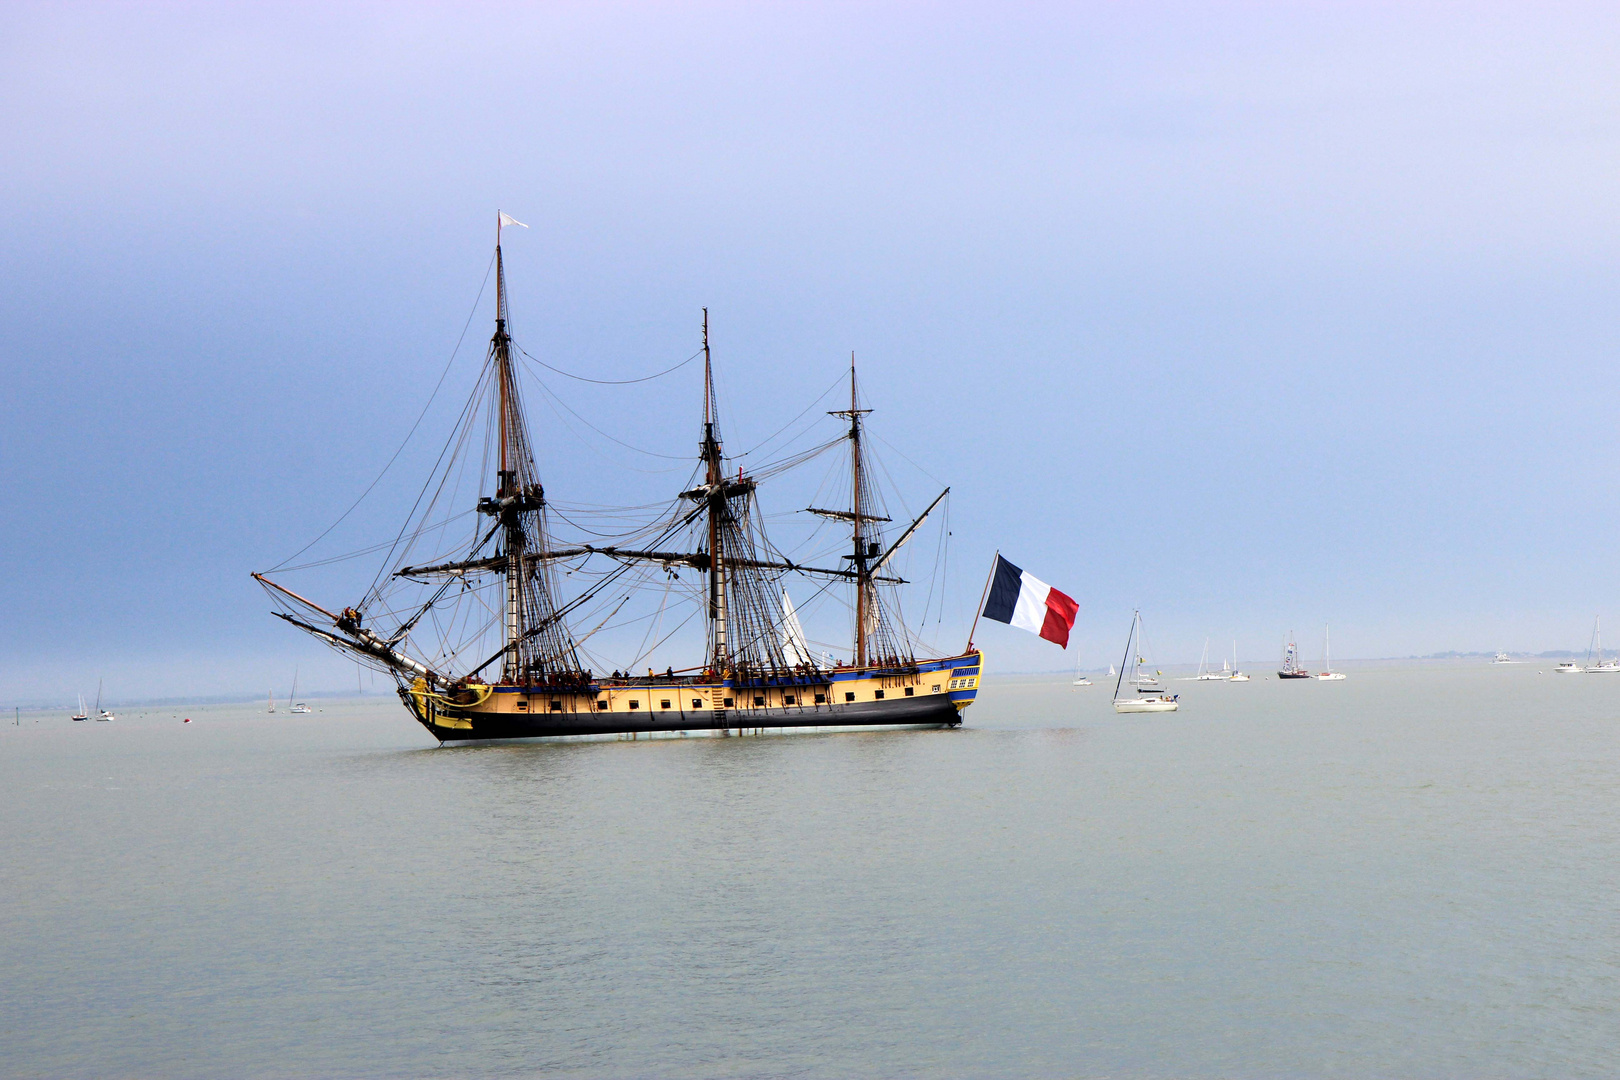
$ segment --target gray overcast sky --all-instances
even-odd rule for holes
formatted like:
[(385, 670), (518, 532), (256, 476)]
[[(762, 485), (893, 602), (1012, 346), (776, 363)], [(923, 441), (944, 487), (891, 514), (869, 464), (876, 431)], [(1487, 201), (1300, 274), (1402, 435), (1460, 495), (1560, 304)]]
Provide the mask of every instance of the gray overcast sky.
[[(378, 473), (428, 398), (480, 290), (497, 206), (534, 225), (508, 245), (516, 332), (528, 351), (571, 370), (632, 377), (670, 364), (695, 349), (699, 307), (709, 306), (734, 441), (758, 441), (824, 389), (856, 349), (881, 435), (952, 488), (952, 640), (964, 630), (994, 548), (1080, 599), (1075, 646), (1095, 666), (1114, 660), (1138, 604), (1162, 662), (1195, 659), (1206, 635), (1269, 658), (1292, 627), (1312, 658), (1327, 622), (1340, 657), (1477, 649), (1584, 648), (1595, 613), (1620, 614), (1612, 567), (1620, 467), (1614, 453), (1620, 9), (1601, 4), (815, 5), (9, 5), (0, 10), (0, 354), (5, 381), (0, 500), (0, 692), (25, 700), (66, 700), (104, 674), (122, 697), (250, 691), (303, 667), (312, 688), (353, 686), (349, 669), (271, 618), (247, 571), (278, 563), (326, 527)], [(604, 440), (592, 447), (544, 423), (537, 439), (549, 491), (579, 501), (649, 502), (671, 482)], [(674, 403), (575, 396), (613, 436), (675, 454), (693, 449), (697, 390), (675, 383)], [(390, 535), (438, 446), (416, 441), (348, 524), (351, 546)], [(1000, 626), (978, 635), (1000, 668), (1059, 668), (1076, 655)], [(490, 328), (487, 295), (446, 385), (450, 400), (469, 386)]]

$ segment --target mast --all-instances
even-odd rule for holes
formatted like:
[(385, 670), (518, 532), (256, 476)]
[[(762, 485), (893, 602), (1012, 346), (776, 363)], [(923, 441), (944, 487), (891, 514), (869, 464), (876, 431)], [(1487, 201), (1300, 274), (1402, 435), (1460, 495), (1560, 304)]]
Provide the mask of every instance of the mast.
[(525, 685), (556, 670), (577, 671), (579, 666), (573, 643), (555, 610), (554, 589), (544, 568), (546, 541), (544, 490), (536, 471), (511, 354), (508, 304), (500, 230), (505, 224), (523, 224), (498, 212), (496, 253), (497, 296), (496, 327), (489, 347), (495, 398), (497, 471), (494, 497), (479, 499), (478, 511), (493, 518), (503, 540), (499, 558), (504, 563), (505, 591), (501, 681)]
[(874, 620), (877, 604), (871, 561), (878, 556), (878, 545), (867, 540), (864, 526), (867, 520), (879, 520), (871, 517), (865, 477), (862, 443), (862, 417), (872, 410), (860, 408), (854, 353), (851, 357), (851, 396), (849, 409), (833, 411), (831, 415), (848, 418), (850, 422), (848, 437), (851, 451), (852, 504), (850, 514), (853, 552), (850, 556), (856, 583), (854, 666), (862, 668), (868, 664), (869, 626)]
[(1132, 642), (1135, 636), (1139, 614), (1139, 610), (1133, 612), (1133, 620), (1128, 635), (1126, 648), (1118, 674), (1114, 696), (1115, 701), (1119, 696), (1119, 692), (1124, 680), (1124, 674), (1131, 655)]
[[(512, 412), (510, 339), (506, 329), (507, 319), (503, 258), (500, 241), (500, 223), (498, 218), (498, 235), (496, 251), (497, 295), (496, 328), (493, 341), (497, 371), (499, 450), (496, 498), (502, 501), (513, 493), (515, 474), (510, 467), (510, 424)], [(504, 523), (504, 537), (507, 560), (506, 576), (505, 637), (507, 648), (503, 665), (503, 681), (516, 681), (520, 664), (518, 644), (522, 633), (522, 587), (524, 540), (521, 524), (516, 514), (508, 514)]]
[(726, 591), (726, 566), (722, 540), (721, 516), (726, 512), (720, 443), (716, 434), (717, 404), (713, 384), (707, 307), (703, 311), (702, 341), (704, 357), (704, 423), (701, 455), (706, 467), (706, 483), (709, 489), (708, 502), (709, 578), (710, 666), (717, 675), (724, 676), (728, 667)]

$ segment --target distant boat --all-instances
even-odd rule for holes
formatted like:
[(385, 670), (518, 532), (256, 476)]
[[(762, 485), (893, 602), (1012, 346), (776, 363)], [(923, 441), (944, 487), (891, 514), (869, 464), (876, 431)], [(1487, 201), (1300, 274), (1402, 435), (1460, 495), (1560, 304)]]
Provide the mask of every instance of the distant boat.
[(1223, 659), (1223, 668), (1219, 673), (1207, 666), (1207, 660), (1209, 641), (1207, 637), (1195, 681), (1230, 681), (1230, 672)]
[(268, 713), (275, 713), (275, 709), (273, 693), (273, 689), (269, 692), (268, 703)]
[(297, 669), (295, 666), (295, 674), (289, 699), (290, 705), (289, 712), (293, 714), (308, 714), (313, 711), (307, 704), (300, 702), (296, 702), (296, 687)]
[[(1620, 658), (1604, 662), (1601, 644), (1601, 637), (1600, 618), (1595, 617), (1593, 638), (1588, 654), (1588, 666), (1584, 669), (1588, 673), (1620, 673)], [(1597, 664), (1591, 664), (1594, 648)]]
[(88, 720), (87, 711), (82, 693), (78, 695), (78, 711), (70, 718), (75, 722)]
[(102, 686), (102, 681), (98, 679), (98, 688), (96, 702), (96, 718), (98, 722), (109, 722), (116, 719), (114, 715), (110, 712), (101, 708)]
[(1313, 678), (1312, 674), (1299, 663), (1296, 644), (1291, 633), (1285, 644), (1285, 650), (1281, 668), (1277, 673), (1279, 679), (1309, 679)]
[(1572, 662), (1566, 661), (1558, 664), (1555, 668), (1555, 673), (1566, 674), (1577, 674), (1584, 673), (1586, 669)]
[[(1156, 674), (1144, 676), (1142, 671), (1144, 646), (1141, 641), (1139, 611), (1133, 613), (1133, 620), (1128, 638), (1126, 651), (1116, 683), (1113, 705), (1117, 713), (1147, 713), (1177, 711), (1178, 697), (1167, 694), (1157, 683)], [(1129, 682), (1135, 696), (1121, 698), (1121, 686), (1126, 683), (1123, 667), (1129, 667), (1132, 673)]]
[(1322, 681), (1337, 681), (1346, 679), (1345, 674), (1332, 671), (1331, 667), (1328, 628), (1324, 626), (1324, 650), (1323, 665), (1325, 670), (1318, 674), (1317, 678)]
[(1508, 653), (1502, 652), (1496, 653), (1492, 662), (1494, 664), (1514, 664), (1519, 662), (1511, 659)]
[(1093, 685), (1089, 678), (1082, 676), (1080, 666), (1082, 661), (1077, 647), (1076, 667), (1071, 685), (1076, 687)]
[(1241, 672), (1238, 668), (1238, 652), (1235, 637), (1233, 643), (1232, 670), (1228, 681), (1250, 681), (1250, 676)]

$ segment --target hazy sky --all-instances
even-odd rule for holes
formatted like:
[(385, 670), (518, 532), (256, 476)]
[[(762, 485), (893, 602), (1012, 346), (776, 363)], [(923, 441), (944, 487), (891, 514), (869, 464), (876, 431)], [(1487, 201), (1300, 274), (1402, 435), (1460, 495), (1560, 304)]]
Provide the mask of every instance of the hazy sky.
[[(395, 451), (449, 359), (486, 273), (496, 206), (533, 225), (508, 245), (516, 335), (529, 351), (570, 370), (634, 377), (689, 356), (707, 304), (735, 442), (762, 439), (824, 389), (856, 350), (879, 434), (952, 489), (951, 614), (941, 634), (959, 644), (995, 548), (1080, 600), (1074, 649), (1097, 667), (1116, 659), (1137, 605), (1161, 662), (1196, 659), (1206, 635), (1268, 660), (1291, 628), (1314, 659), (1327, 622), (1340, 658), (1457, 650), (1585, 648), (1594, 614), (1611, 614), (1620, 647), (1615, 429), (1620, 173), (1620, 10), (1611, 5), (1230, 4), (928, 5), (7, 5), (0, 7), (0, 358), (5, 382), (0, 437), (0, 693), (23, 701), (66, 700), (104, 675), (118, 698), (255, 690), (302, 670), (311, 689), (352, 687), (353, 670), (274, 619), (248, 572), (281, 562), (343, 513)], [(578, 501), (646, 502), (672, 481), (616, 446), (543, 425), (536, 438), (548, 491)], [(674, 454), (694, 449), (698, 389), (676, 382), (665, 401), (571, 397), (615, 437)], [(416, 441), (346, 525), (354, 545), (392, 535), (438, 444)], [(1000, 669), (1061, 668), (1076, 656), (1000, 625), (978, 634)], [(458, 400), (474, 377), (491, 316), (487, 294), (444, 391)], [(895, 472), (920, 504), (933, 481)]]

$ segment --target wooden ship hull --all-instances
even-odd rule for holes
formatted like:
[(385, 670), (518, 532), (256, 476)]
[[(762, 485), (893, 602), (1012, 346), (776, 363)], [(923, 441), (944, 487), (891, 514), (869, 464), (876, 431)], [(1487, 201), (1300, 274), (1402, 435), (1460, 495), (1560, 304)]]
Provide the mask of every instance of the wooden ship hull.
[(439, 741), (635, 739), (955, 727), (978, 692), (982, 655), (977, 651), (894, 669), (836, 670), (792, 679), (708, 681), (658, 676), (605, 681), (584, 687), (473, 686), (455, 694), (434, 693), (421, 679), (400, 691), (411, 714)]

